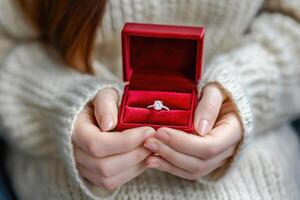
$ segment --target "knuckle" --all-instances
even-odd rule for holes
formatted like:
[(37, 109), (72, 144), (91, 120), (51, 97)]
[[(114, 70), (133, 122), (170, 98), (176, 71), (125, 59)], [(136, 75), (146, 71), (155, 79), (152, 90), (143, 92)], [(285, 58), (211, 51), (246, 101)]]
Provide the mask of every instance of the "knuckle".
[(76, 162), (79, 162), (81, 157), (80, 158), (80, 153), (78, 149), (76, 148), (74, 148), (74, 153), (73, 154)]
[(98, 93), (99, 95), (99, 99), (106, 99), (110, 101), (111, 100), (112, 100), (116, 99), (117, 95), (116, 91), (114, 89), (110, 88), (107, 88), (102, 90)]
[(164, 170), (162, 171), (170, 172), (174, 172), (174, 169), (170, 166), (172, 165), (162, 162), (160, 162), (160, 169)]
[(232, 125), (233, 125), (231, 120), (227, 120), (225, 121), (226, 120), (222, 121), (222, 127), (223, 125), (224, 129), (231, 130), (232, 129)]
[(238, 145), (237, 145), (233, 147), (229, 150), (228, 151), (226, 157), (230, 157), (234, 155), (238, 147)]
[(170, 160), (168, 161), (174, 160), (174, 154), (171, 152), (164, 149), (162, 149), (162, 151), (161, 149), (159, 153), (162, 155), (164, 155), (162, 156), (166, 158), (164, 159)]
[(80, 132), (80, 127), (79, 129), (80, 125), (78, 121), (78, 118), (75, 122), (73, 131), (72, 132), (72, 136), (71, 137), (72, 141), (75, 141), (76, 140), (76, 136), (77, 138)]
[(102, 187), (103, 185), (104, 189), (112, 191), (110, 190), (113, 190), (117, 188), (117, 184), (113, 181), (109, 179), (104, 179), (102, 182)]
[(204, 159), (210, 159), (214, 157), (220, 153), (221, 152), (221, 148), (217, 145), (211, 142), (208, 146), (206, 152), (205, 156), (204, 154)]
[(201, 173), (200, 174), (207, 170), (207, 167), (209, 167), (205, 164), (203, 163), (198, 166), (198, 170), (196, 172), (197, 174)]
[(108, 89), (106, 88), (101, 90), (97, 93), (96, 98), (97, 99), (102, 99), (102, 97), (106, 95), (108, 91)]
[(201, 177), (204, 177), (208, 175), (212, 172), (211, 169), (207, 169), (207, 170), (200, 172), (198, 175), (199, 179)]
[(220, 98), (220, 99), (224, 96), (225, 96), (223, 91), (222, 91), (217, 83), (213, 83), (209, 84), (204, 88), (205, 92), (210, 93), (211, 96), (216, 98)]
[(175, 157), (173, 153), (169, 152), (167, 152), (166, 155), (167, 159), (170, 160), (175, 160)]
[(125, 151), (129, 150), (131, 146), (131, 143), (129, 138), (124, 136), (124, 137), (121, 138), (121, 141), (122, 149)]
[(99, 162), (97, 167), (97, 171), (104, 177), (109, 177), (113, 174), (112, 173), (109, 166), (102, 161), (103, 162)]
[(78, 118), (76, 123), (75, 121), (74, 128), (72, 134), (72, 140), (75, 141), (79, 142), (83, 137), (83, 140), (85, 135), (84, 122), (83, 124)]
[(190, 173), (192, 174), (188, 174), (186, 177), (187, 180), (194, 181), (198, 179), (199, 178), (197, 174), (195, 173)]
[(96, 157), (100, 157), (102, 154), (103, 153), (100, 147), (100, 145), (93, 141), (90, 141), (88, 144), (87, 148), (89, 153), (93, 156)]
[(206, 170), (206, 165), (204, 163), (200, 163), (192, 169), (192, 172), (196, 173), (200, 173)]
[(138, 161), (141, 161), (145, 159), (147, 152), (146, 154), (146, 150), (141, 149), (137, 151), (135, 155), (136, 158), (134, 158)]
[(212, 147), (208, 148), (207, 153), (207, 157), (208, 159), (211, 158), (215, 157), (220, 151), (218, 147), (216, 146), (210, 146)]
[(215, 115), (217, 115), (219, 113), (219, 109), (218, 106), (210, 102), (206, 102), (206, 106), (207, 112), (211, 113)]
[(218, 88), (218, 87), (217, 83), (211, 83), (207, 84), (204, 88), (204, 90), (217, 90)]

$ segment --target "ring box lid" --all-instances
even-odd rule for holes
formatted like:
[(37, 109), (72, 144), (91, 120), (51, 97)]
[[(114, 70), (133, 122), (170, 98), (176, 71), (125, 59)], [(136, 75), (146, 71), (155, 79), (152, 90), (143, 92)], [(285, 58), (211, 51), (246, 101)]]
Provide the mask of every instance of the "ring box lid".
[(178, 86), (189, 87), (192, 85), (195, 86), (201, 78), (202, 68), (203, 53), (204, 35), (205, 31), (203, 27), (178, 26), (149, 24), (131, 23), (127, 23), (124, 27), (122, 34), (123, 71), (123, 77), (124, 81), (129, 82), (132, 86), (141, 88), (145, 87), (149, 87), (147, 82), (151, 81), (153, 86), (158, 83), (161, 87), (161, 82), (168, 83), (163, 87), (174, 87), (174, 83), (178, 83)]

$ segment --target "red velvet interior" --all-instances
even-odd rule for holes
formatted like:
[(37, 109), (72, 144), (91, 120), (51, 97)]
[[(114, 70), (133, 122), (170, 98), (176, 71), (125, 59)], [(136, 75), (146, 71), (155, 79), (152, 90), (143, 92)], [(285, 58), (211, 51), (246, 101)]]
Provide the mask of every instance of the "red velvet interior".
[(192, 103), (192, 93), (178, 93), (172, 92), (150, 91), (135, 91), (129, 90), (131, 91), (128, 91), (127, 103), (126, 105), (130, 107), (141, 108), (145, 108), (150, 105), (156, 100), (160, 100), (164, 102), (164, 105), (168, 107), (171, 110), (175, 110), (190, 111)]
[[(192, 116), (194, 92), (195, 85), (194, 80), (197, 46), (196, 40), (169, 39), (163, 38), (157, 38), (137, 37), (135, 36), (130, 38), (131, 72), (130, 82), (124, 105), (124, 113), (122, 118), (124, 123), (133, 124), (161, 125), (170, 126), (189, 126)], [(170, 108), (170, 111), (163, 110), (158, 111), (147, 109), (147, 106), (153, 104), (155, 100), (162, 100), (166, 106)]]
[(195, 81), (195, 73), (197, 64), (198, 46), (198, 42), (196, 39), (160, 38), (153, 37), (135, 36), (128, 36), (129, 54), (130, 60), (129, 65), (126, 70), (129, 75), (128, 79), (131, 80), (133, 75), (136, 77), (142, 76), (146, 73), (149, 79), (151, 75), (156, 77), (162, 74), (167, 74), (167, 76), (178, 76), (187, 80)]

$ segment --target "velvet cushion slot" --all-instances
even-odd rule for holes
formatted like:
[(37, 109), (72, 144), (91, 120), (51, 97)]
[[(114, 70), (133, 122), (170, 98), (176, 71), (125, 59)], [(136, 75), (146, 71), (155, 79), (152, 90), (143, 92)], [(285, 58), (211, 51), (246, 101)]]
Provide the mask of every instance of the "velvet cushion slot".
[(169, 111), (165, 110), (159, 111), (142, 108), (138, 108), (130, 107), (126, 106), (124, 113), (124, 117), (123, 119), (125, 123), (129, 123), (148, 124), (169, 125), (188, 125), (190, 120), (190, 111), (175, 110), (171, 110)]
[(191, 109), (192, 99), (192, 94), (190, 93), (182, 93), (168, 92), (148, 91), (128, 91), (127, 101), (127, 105), (131, 107), (144, 108), (148, 108), (146, 107), (153, 104), (155, 100), (158, 100), (163, 101), (164, 105), (168, 107), (171, 110), (189, 110)]

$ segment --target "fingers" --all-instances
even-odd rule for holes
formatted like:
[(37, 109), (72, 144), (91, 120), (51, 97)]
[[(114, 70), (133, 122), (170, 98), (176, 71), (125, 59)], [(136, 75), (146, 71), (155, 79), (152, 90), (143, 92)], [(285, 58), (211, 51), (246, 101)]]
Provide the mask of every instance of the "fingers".
[(207, 175), (218, 168), (224, 165), (226, 161), (222, 161), (212, 168), (200, 174), (190, 172), (180, 168), (174, 165), (162, 158), (158, 156), (152, 156), (148, 158), (147, 163), (148, 163), (147, 167), (151, 168), (155, 168), (160, 170), (174, 175), (188, 180), (196, 180), (201, 177)]
[(108, 156), (117, 154), (124, 153), (131, 151), (142, 145), (146, 139), (152, 136), (155, 132), (155, 130), (149, 127), (141, 127), (133, 129), (129, 129), (123, 132), (118, 132), (102, 133), (99, 131), (95, 130), (95, 127), (85, 126), (78, 126), (74, 132), (72, 138), (75, 143), (81, 148), (92, 156), (100, 158)]
[(223, 101), (224, 101), (225, 97), (224, 93), (221, 90), (217, 84), (209, 84), (203, 89), (201, 99), (195, 111), (194, 124), (196, 132), (202, 136), (206, 135), (210, 132), (214, 125), (217, 118)]
[(174, 165), (187, 171), (191, 172), (196, 170), (196, 167), (200, 166), (200, 162), (202, 162), (199, 158), (181, 153), (174, 150), (168, 146), (160, 142), (156, 139), (153, 138), (153, 139), (146, 140), (148, 141), (144, 144), (144, 147), (155, 153)]
[(199, 136), (168, 128), (162, 128), (157, 131), (156, 138), (162, 141), (167, 145), (179, 152), (200, 158), (206, 160), (214, 157), (240, 141), (242, 137), (242, 132), (238, 118), (237, 120), (235, 115), (230, 116), (230, 120), (223, 120), (227, 122), (221, 123), (213, 129), (211, 134), (204, 137), (199, 137)]
[(98, 174), (96, 174), (90, 171), (81, 165), (79, 164), (77, 167), (80, 173), (80, 175), (92, 183), (100, 188), (103, 188), (109, 190), (113, 190), (117, 188), (131, 180), (143, 173), (145, 169), (144, 164), (141, 164), (127, 170), (119, 174), (112, 177), (104, 177)]
[(158, 156), (152, 156), (148, 158), (147, 163), (148, 163), (147, 166), (149, 168), (156, 168), (162, 171), (167, 172), (176, 176), (186, 179), (190, 180), (194, 180), (196, 178), (191, 175), (193, 174), (185, 170), (175, 166)]
[(91, 156), (79, 148), (76, 148), (74, 154), (75, 157), (77, 162), (92, 172), (96, 174), (100, 174), (103, 177), (110, 177), (114, 176), (135, 166), (139, 164), (147, 158), (151, 153), (151, 152), (142, 147), (139, 148), (134, 150), (130, 152), (113, 156), (108, 157), (101, 159), (96, 158)]
[(118, 108), (117, 105), (118, 97), (117, 93), (114, 89), (108, 88), (109, 89), (104, 89), (100, 91), (97, 95), (94, 100), (94, 110), (96, 119), (102, 131), (109, 131), (115, 128), (117, 121)]
[(200, 174), (200, 175), (208, 171), (213, 168), (224, 160), (232, 156), (234, 153), (236, 146), (234, 145), (220, 154), (213, 158), (208, 160), (203, 160), (199, 158), (178, 152), (156, 139), (152, 138), (148, 140), (147, 141), (144, 146), (150, 150), (151, 151), (165, 159), (165, 160), (178, 167), (192, 173)]

